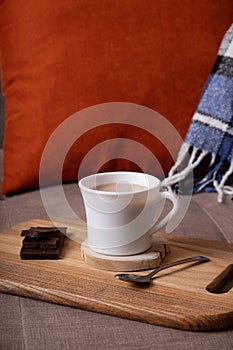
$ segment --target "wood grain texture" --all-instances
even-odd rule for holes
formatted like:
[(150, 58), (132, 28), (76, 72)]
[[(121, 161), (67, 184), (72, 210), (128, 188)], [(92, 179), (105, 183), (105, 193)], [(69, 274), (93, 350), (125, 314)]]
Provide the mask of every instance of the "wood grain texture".
[(31, 226), (47, 226), (52, 224), (47, 220), (41, 220), (37, 219), (19, 224), (10, 229), (0, 233), (0, 291), (7, 293), (70, 306), (117, 316), (185, 330), (215, 330), (233, 326), (233, 288), (226, 293), (220, 294), (209, 293), (205, 288), (233, 262), (233, 244), (189, 238), (171, 234), (169, 235), (159, 233), (158, 235), (168, 240), (171, 251), (165, 258), (162, 264), (194, 255), (206, 255), (212, 261), (202, 264), (190, 264), (178, 266), (160, 272), (149, 286), (139, 286), (114, 279), (115, 272), (99, 270), (85, 264), (81, 256), (80, 242), (85, 239), (86, 226), (80, 221), (59, 220), (58, 224), (68, 227), (68, 236), (73, 239), (66, 238), (60, 259), (55, 261), (25, 261), (20, 259), (19, 255), (22, 239), (20, 235), (21, 230), (26, 229)]

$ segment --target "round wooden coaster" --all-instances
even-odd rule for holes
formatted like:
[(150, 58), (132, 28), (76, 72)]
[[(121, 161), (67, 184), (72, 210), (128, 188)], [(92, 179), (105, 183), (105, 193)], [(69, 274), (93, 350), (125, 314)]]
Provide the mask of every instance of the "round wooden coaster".
[(104, 270), (115, 271), (135, 271), (154, 268), (159, 266), (166, 255), (170, 251), (169, 246), (167, 240), (153, 234), (153, 240), (151, 248), (145, 252), (136, 255), (126, 256), (118, 256), (106, 255), (93, 251), (84, 241), (81, 246), (81, 251), (82, 257), (86, 264), (93, 267)]

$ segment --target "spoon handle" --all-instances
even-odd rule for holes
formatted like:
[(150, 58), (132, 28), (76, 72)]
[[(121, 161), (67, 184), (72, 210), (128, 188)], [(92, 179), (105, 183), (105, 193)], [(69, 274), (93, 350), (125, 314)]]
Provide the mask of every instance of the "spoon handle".
[(209, 261), (209, 259), (207, 257), (203, 256), (193, 256), (188, 258), (187, 258), (173, 262), (157, 268), (151, 271), (147, 276), (151, 278), (153, 276), (158, 272), (167, 268), (182, 264), (191, 262), (196, 261)]

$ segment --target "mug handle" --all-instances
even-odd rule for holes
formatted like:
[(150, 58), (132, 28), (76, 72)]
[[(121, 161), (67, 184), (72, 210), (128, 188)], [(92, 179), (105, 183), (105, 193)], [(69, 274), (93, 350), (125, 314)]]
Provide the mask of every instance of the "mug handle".
[(174, 193), (166, 191), (162, 192), (160, 192), (162, 198), (167, 199), (171, 201), (173, 205), (173, 207), (169, 213), (158, 223), (157, 223), (150, 229), (149, 233), (153, 233), (159, 230), (166, 224), (167, 224), (170, 219), (177, 213), (179, 209), (179, 205), (178, 198)]

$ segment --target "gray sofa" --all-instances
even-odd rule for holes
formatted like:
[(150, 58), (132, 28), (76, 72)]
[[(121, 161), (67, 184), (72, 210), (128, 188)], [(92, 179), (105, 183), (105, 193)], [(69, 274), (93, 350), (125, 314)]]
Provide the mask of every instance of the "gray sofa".
[[(232, 349), (233, 343), (233, 330), (226, 330), (215, 332), (191, 332), (162, 327), (115, 317), (34, 300), (0, 293), (0, 349), (24, 349), (28, 350), (35, 349), (67, 349), (71, 350), (82, 349), (159, 349), (163, 350), (170, 349), (186, 350), (191, 349), (207, 350)], [(232, 209), (233, 203), (229, 197), (224, 204), (217, 204), (215, 193), (209, 194), (204, 193), (193, 196), (189, 209), (185, 217), (174, 233), (227, 242), (233, 242), (232, 231)], [(1, 231), (14, 225), (19, 222), (34, 218), (43, 218), (47, 216), (41, 201), (39, 191), (30, 192), (9, 197), (0, 202), (1, 221), (0, 226)], [(66, 193), (72, 206), (81, 205), (81, 197), (76, 196), (73, 183), (65, 186)]]

